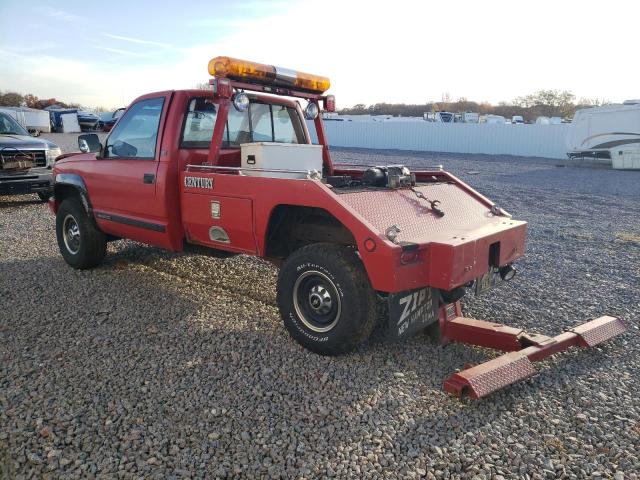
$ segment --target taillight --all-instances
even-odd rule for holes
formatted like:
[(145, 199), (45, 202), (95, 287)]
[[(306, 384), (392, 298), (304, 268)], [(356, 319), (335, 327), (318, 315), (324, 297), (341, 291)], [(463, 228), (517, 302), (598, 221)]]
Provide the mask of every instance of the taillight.
[(215, 78), (213, 84), (214, 90), (214, 94), (220, 97), (225, 98), (231, 98), (233, 93), (233, 89), (232, 89), (230, 80), (226, 78)]
[(324, 102), (325, 110), (328, 112), (335, 112), (336, 108), (335, 103), (335, 96), (333, 95), (328, 95), (327, 97), (326, 95)]

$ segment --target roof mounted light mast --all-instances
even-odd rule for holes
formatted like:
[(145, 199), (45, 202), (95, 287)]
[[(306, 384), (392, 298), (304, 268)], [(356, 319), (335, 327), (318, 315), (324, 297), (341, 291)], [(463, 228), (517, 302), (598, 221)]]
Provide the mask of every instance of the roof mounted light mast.
[[(246, 90), (305, 99), (315, 104), (319, 111), (321, 100), (325, 111), (335, 112), (335, 96), (323, 94), (330, 86), (330, 80), (325, 77), (273, 66), (227, 57), (216, 57), (209, 62), (208, 68), (209, 72), (214, 78), (208, 82), (214, 87), (214, 94), (219, 100), (219, 109), (212, 137), (212, 141), (208, 157), (208, 163), (215, 166), (218, 160), (231, 101), (234, 95), (234, 90)], [(314, 119), (319, 144), (323, 146), (323, 165), (328, 174), (333, 174), (333, 165), (321, 116), (319, 113)]]

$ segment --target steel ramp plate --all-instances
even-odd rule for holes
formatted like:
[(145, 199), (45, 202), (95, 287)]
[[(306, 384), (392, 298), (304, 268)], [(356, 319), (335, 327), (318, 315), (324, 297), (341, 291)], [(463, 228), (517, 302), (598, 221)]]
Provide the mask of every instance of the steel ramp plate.
[[(518, 351), (513, 351), (496, 358), (453, 375), (445, 381), (444, 386), (445, 391), (460, 397), (466, 394), (475, 399), (483, 397), (499, 389), (536, 374), (532, 362), (540, 361), (550, 356), (573, 347), (579, 346), (586, 348), (595, 346), (627, 331), (625, 324), (618, 318), (610, 316), (602, 316), (571, 329), (552, 338), (524, 333), (516, 337), (520, 340), (524, 339), (533, 344)], [(487, 328), (484, 322), (477, 324), (461, 319), (468, 330), (486, 332)]]
[(445, 391), (459, 397), (468, 394), (471, 398), (478, 399), (509, 385), (530, 377), (537, 373), (532, 363), (527, 356), (519, 352), (510, 352), (494, 359), (455, 374), (445, 381), (444, 386)]
[(625, 325), (619, 318), (608, 316), (603, 316), (596, 319), (573, 328), (569, 330), (579, 336), (580, 340), (580, 345), (584, 347), (592, 347), (608, 340), (613, 337), (625, 332), (627, 330)]

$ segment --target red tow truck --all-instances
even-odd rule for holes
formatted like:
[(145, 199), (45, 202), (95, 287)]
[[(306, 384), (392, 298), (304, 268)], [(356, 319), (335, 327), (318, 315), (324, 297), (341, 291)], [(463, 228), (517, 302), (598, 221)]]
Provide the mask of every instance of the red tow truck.
[[(49, 204), (56, 217), (56, 234), (62, 256), (71, 267), (83, 269), (99, 265), (105, 255), (107, 241), (125, 238), (179, 252), (190, 244), (266, 258), (280, 266), (276, 299), (286, 328), (297, 342), (312, 351), (329, 356), (348, 352), (367, 339), (376, 328), (390, 339), (403, 339), (425, 328), (439, 334), (441, 342), (457, 341), (509, 352), (481, 365), (457, 373), (445, 381), (445, 391), (478, 398), (535, 373), (532, 363), (571, 346), (592, 346), (626, 330), (618, 318), (601, 317), (555, 337), (530, 334), (519, 329), (463, 317), (459, 299), (473, 287), (477, 294), (515, 276), (513, 262), (524, 255), (526, 222), (515, 220), (503, 209), (439, 166), (414, 172), (401, 165), (336, 165), (332, 161), (319, 110), (335, 111), (335, 98), (325, 94), (330, 85), (328, 78), (228, 57), (217, 57), (209, 62), (212, 90), (159, 91), (137, 98), (127, 109), (102, 146), (96, 134), (79, 135), (80, 153), (61, 156), (54, 166), (54, 194)], [(312, 145), (304, 118), (313, 119), (319, 145)]]

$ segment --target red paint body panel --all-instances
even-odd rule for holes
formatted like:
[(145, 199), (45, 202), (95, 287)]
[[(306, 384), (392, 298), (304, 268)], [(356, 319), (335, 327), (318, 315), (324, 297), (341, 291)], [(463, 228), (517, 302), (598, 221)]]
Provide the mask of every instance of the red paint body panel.
[[(187, 238), (190, 242), (231, 251), (255, 255), (257, 251), (256, 239), (254, 233), (253, 203), (250, 198), (239, 198), (235, 196), (211, 195), (196, 193), (183, 193), (181, 202), (183, 223)], [(210, 228), (216, 226), (224, 228), (230, 239), (230, 244), (221, 245), (220, 242), (212, 241), (209, 234)], [(212, 202), (218, 202), (221, 214), (219, 219), (212, 218), (211, 209)]]

